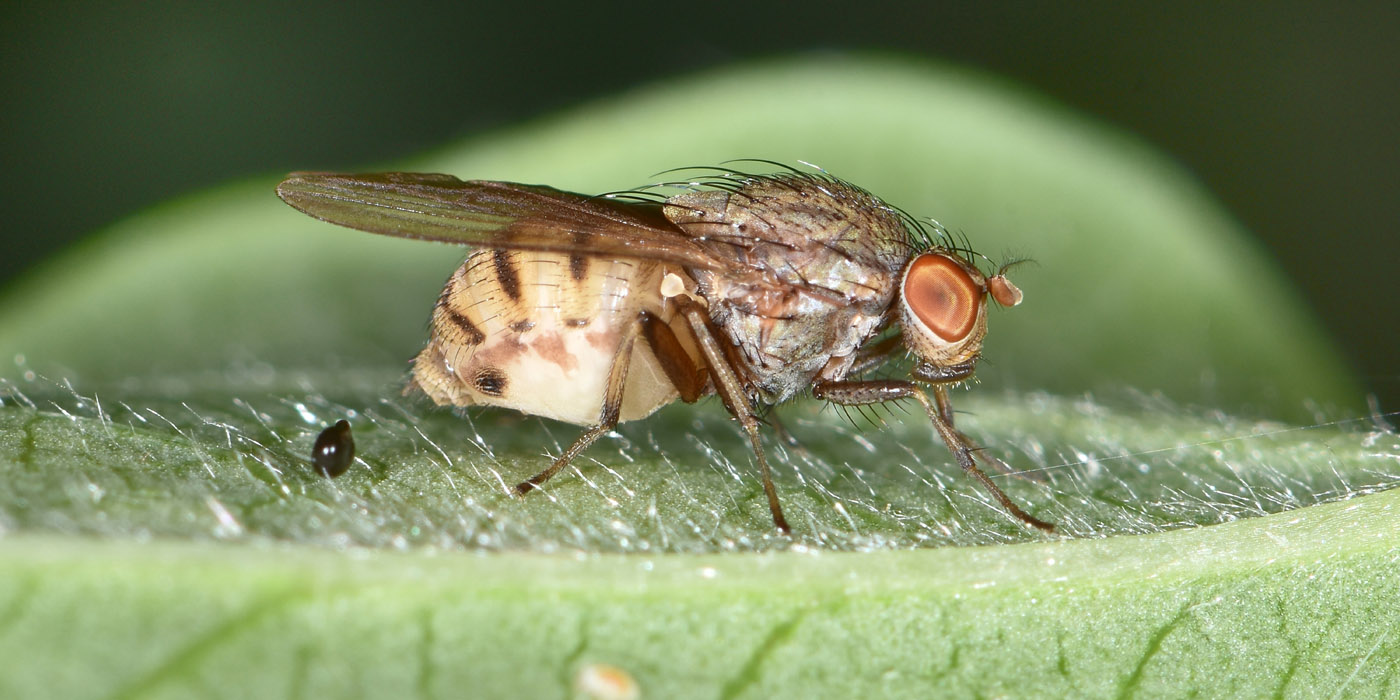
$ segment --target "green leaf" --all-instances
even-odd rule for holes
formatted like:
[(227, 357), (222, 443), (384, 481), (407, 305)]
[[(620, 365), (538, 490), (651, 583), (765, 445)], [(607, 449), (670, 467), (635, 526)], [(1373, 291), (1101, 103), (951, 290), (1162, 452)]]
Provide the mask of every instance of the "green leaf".
[[(32, 464), (34, 472), (9, 478), (57, 481), (49, 512), (74, 516), (53, 529), (92, 528), (104, 537), (54, 536), (29, 523), (0, 547), (0, 694), (7, 697), (452, 696), (565, 697), (576, 673), (596, 663), (624, 669), (650, 697), (973, 696), (1310, 696), (1341, 689), (1349, 696), (1386, 696), (1396, 685), (1400, 588), (1395, 562), (1400, 536), (1400, 492), (1393, 491), (1281, 514), (1145, 535), (900, 551), (673, 554), (650, 552), (579, 555), (516, 550), (481, 556), (445, 551), (474, 545), (461, 530), (480, 517), (469, 470), (425, 484), (412, 458), (390, 478), (368, 468), (328, 484), (288, 468), (278, 488), (260, 472), (253, 446), (218, 451), (195, 434), (187, 447), (93, 418), (53, 419), (31, 412), (21, 427), (5, 426), (4, 464)], [(1345, 494), (1359, 491), (1342, 477), (1366, 464), (1394, 466), (1400, 443), (1392, 433), (1356, 438), (1325, 429), (1304, 439), (1294, 430), (1247, 449), (1240, 440), (1178, 451), (1187, 469), (1216, 447), (1230, 453), (1173, 501), (1152, 491), (1170, 457), (1138, 456), (1155, 464), (1148, 475), (1127, 468), (1109, 477), (1053, 472), (1051, 483), (1079, 496), (1082, 517), (1066, 521), (1105, 534), (1189, 511), (1231, 518), (1233, 508), (1272, 508), (1291, 491), (1336, 496), (1308, 478), (1249, 462), (1249, 452), (1305, 470), (1324, 454)], [(625, 486), (645, 477), (631, 473), (607, 490), (623, 502), (613, 509), (585, 488), (560, 489), (559, 502), (512, 505), (483, 535), (498, 542), (513, 539), (512, 521), (524, 516), (543, 537), (524, 546), (550, 548), (561, 509), (568, 508), (583, 537), (623, 544), (607, 522), (639, 522)], [(1073, 421), (1099, 426), (1081, 439), (1154, 429), (1177, 435), (1191, 432), (1082, 411)], [(132, 467), (110, 476), (100, 464), (114, 445), (147, 455), (164, 480)], [(180, 524), (197, 539), (129, 537), (134, 522), (150, 522), (155, 535)], [(322, 548), (278, 543), (283, 536), (313, 542), (384, 541), (385, 547)], [(86, 443), (77, 467), (97, 488), (82, 488), (82, 477), (58, 472), (75, 442)], [(1116, 514), (1095, 488), (1143, 497)], [(8, 504), (50, 492), (20, 487), (4, 494)], [(919, 489), (925, 496), (958, 498), (957, 486)], [(825, 485), (858, 504), (857, 490), (836, 480)], [(467, 505), (454, 515), (444, 490)], [(658, 506), (687, 509), (682, 497)]]
[[(647, 697), (1229, 695), (1387, 694), (1396, 686), (1399, 525), (1395, 485), (1400, 437), (1314, 417), (1361, 406), (1357, 389), (1291, 290), (1230, 221), (1181, 172), (1130, 140), (980, 76), (924, 64), (831, 58), (776, 63), (683, 79), (393, 166), (602, 192), (636, 186), (665, 168), (747, 157), (812, 161), (916, 214), (933, 215), (993, 256), (1012, 249), (1040, 262), (1015, 271), (1027, 303), (993, 317), (981, 387), (955, 395), (960, 427), (1022, 473), (996, 476), (1016, 501), (1060, 526), (1052, 538), (1018, 525), (954, 467), (926, 420), (895, 413), (882, 431), (803, 402), (780, 411), (805, 450), (768, 444), (795, 538), (775, 534), (744, 443), (717, 405), (674, 406), (608, 436), (538, 496), (511, 498), (505, 487), (537, 470), (577, 429), (496, 411), (454, 417), (398, 395), (404, 362), (423, 340), (428, 307), (463, 251), (336, 230), (295, 213), (272, 196), (273, 177), (169, 204), (116, 226), (14, 288), (0, 304), (0, 383), (0, 697), (377, 696), (568, 696), (580, 670), (606, 663), (631, 675)], [(308, 456), (317, 431), (340, 417), (352, 422), (360, 458), (341, 479), (313, 474)]]

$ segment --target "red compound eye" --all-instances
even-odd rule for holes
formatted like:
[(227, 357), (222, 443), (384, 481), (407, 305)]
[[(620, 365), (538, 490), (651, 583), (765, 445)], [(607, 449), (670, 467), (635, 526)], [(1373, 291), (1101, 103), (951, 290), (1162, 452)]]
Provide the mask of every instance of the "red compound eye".
[(978, 317), (984, 291), (960, 265), (944, 255), (928, 253), (916, 257), (905, 276), (902, 290), (905, 302), (921, 322), (938, 337), (948, 342), (959, 342), (972, 331)]

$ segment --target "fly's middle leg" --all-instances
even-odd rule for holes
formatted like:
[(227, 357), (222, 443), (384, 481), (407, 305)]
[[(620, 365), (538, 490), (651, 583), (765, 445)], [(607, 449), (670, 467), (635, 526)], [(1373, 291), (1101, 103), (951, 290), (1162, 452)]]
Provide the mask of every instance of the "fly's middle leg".
[(759, 433), (759, 420), (738, 376), (718, 340), (710, 329), (706, 310), (697, 303), (683, 296), (676, 296), (673, 300), (693, 331), (710, 370), (710, 376), (718, 393), (726, 408), (739, 422), (748, 437), (760, 470), (763, 486), (769, 505), (774, 524), (781, 533), (790, 534), (791, 530), (784, 516), (771, 475), (771, 471), (762, 448)]

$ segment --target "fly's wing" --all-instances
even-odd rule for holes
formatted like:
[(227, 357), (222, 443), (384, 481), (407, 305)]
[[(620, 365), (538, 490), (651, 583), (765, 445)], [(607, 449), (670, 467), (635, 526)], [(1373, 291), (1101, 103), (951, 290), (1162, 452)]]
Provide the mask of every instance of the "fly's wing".
[(346, 174), (300, 172), (289, 175), (277, 188), (278, 195), (292, 207), (323, 221), (378, 234), (442, 242), (492, 249), (529, 250), (617, 258), (652, 259), (705, 269), (721, 269), (729, 266), (701, 248), (651, 205), (588, 197), (543, 186), (489, 181), (464, 181), (448, 175), (408, 173)]

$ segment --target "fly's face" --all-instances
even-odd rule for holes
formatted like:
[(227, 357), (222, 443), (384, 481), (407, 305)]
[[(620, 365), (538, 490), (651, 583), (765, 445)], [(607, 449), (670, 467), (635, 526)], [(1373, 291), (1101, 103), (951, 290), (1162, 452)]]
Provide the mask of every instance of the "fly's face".
[(1021, 291), (1005, 277), (1004, 270), (988, 278), (965, 258), (952, 250), (936, 248), (913, 257), (903, 272), (898, 300), (898, 313), (905, 345), (917, 358), (916, 375), (939, 375), (946, 369), (975, 362), (980, 355), (987, 325), (987, 297), (1004, 306), (1015, 306), (1022, 300)]

